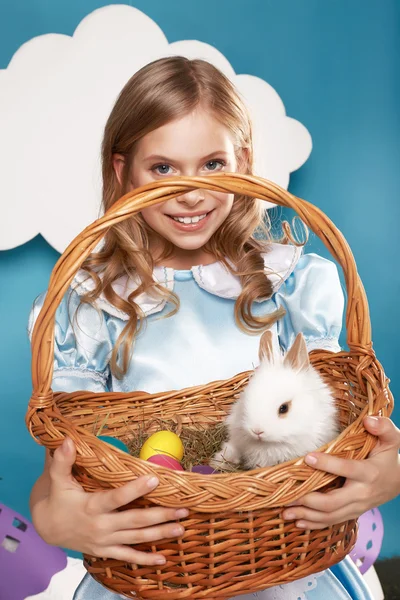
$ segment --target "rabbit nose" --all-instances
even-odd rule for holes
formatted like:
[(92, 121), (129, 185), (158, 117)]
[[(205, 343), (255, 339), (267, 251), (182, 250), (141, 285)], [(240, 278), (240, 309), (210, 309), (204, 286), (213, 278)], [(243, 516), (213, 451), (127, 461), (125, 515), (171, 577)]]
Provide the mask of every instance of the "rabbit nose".
[(259, 429), (259, 428), (255, 429), (252, 429), (252, 431), (255, 435), (259, 436), (264, 433), (264, 431)]

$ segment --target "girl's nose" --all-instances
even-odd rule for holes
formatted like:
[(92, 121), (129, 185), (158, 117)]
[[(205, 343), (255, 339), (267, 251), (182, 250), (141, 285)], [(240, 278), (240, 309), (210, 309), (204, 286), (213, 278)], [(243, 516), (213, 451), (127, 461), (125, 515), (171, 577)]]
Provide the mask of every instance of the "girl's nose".
[(204, 191), (196, 189), (186, 193), (176, 198), (178, 202), (186, 205), (192, 208), (204, 201), (205, 197), (204, 196)]

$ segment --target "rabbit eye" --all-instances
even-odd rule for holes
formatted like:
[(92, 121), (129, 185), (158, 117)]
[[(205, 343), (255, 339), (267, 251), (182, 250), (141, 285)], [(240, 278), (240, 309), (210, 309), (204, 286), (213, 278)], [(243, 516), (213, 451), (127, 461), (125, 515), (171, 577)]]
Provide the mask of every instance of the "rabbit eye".
[(279, 407), (278, 414), (279, 416), (284, 415), (288, 413), (290, 408), (291, 402), (286, 402), (288, 403), (284, 403)]

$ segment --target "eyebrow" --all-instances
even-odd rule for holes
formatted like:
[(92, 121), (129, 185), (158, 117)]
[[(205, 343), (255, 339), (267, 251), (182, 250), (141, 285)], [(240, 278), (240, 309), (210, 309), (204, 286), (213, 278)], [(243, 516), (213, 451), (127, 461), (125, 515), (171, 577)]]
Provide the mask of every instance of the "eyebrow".
[[(176, 160), (162, 155), (151, 155), (146, 157), (142, 160), (147, 161), (159, 161), (165, 163), (176, 162), (180, 162)], [(218, 156), (228, 156), (228, 152), (221, 150), (217, 150), (213, 152), (204, 157), (200, 158), (200, 161), (205, 161), (211, 158)]]

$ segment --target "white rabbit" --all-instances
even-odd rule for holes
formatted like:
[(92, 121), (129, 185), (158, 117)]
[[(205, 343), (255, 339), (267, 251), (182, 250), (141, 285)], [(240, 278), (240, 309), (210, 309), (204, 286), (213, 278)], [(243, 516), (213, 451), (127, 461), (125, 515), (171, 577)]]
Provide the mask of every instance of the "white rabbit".
[(210, 463), (216, 470), (226, 462), (241, 463), (248, 469), (270, 466), (300, 457), (336, 438), (339, 432), (338, 413), (331, 390), (311, 364), (303, 336), (299, 334), (289, 351), (284, 355), (278, 355), (274, 352), (271, 331), (267, 331), (261, 336), (259, 357), (261, 361), (236, 403), (232, 407), (225, 421), (229, 435), (220, 452), (216, 453)]

